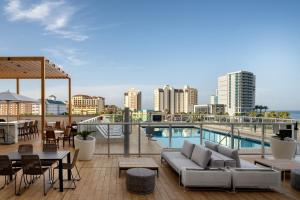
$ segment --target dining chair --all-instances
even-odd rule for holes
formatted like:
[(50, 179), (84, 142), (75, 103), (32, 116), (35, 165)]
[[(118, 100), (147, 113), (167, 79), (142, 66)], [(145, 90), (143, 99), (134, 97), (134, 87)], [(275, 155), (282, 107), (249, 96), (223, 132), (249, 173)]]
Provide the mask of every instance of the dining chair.
[(34, 134), (38, 136), (39, 136), (38, 125), (38, 120), (35, 120), (34, 123), (34, 127), (33, 125), (34, 130)]
[(57, 145), (58, 145), (58, 140), (55, 135), (55, 133), (53, 129), (50, 129), (46, 130), (46, 144), (53, 143)]
[[(18, 153), (23, 154), (33, 153), (33, 145), (31, 144), (20, 144), (18, 147)], [(18, 168), (22, 167), (22, 163), (21, 161), (17, 161), (13, 163), (12, 166), (16, 168)]]
[[(78, 159), (79, 149), (76, 149), (71, 163), (62, 163), (62, 166), (63, 170), (70, 170), (71, 172), (71, 180), (74, 186), (75, 187), (63, 188), (66, 189), (75, 189), (76, 187), (76, 183), (74, 182), (82, 180), (81, 179), (81, 177), (78, 169), (76, 164)], [(75, 168), (78, 178), (73, 175), (72, 170), (73, 169)], [(59, 169), (59, 166), (58, 166), (54, 168), (54, 171)], [(64, 179), (64, 181), (67, 181), (67, 179)], [(53, 176), (54, 178), (54, 174), (53, 172)]]
[(69, 141), (68, 142), (70, 146), (71, 140), (71, 127), (69, 126), (67, 126), (64, 131), (63, 135), (58, 137), (58, 140), (62, 140), (63, 142), (63, 148), (65, 145), (65, 141)]
[(60, 121), (56, 121), (55, 124), (55, 125), (54, 129), (57, 130), (61, 130), (61, 122)]
[(42, 176), (43, 178), (43, 186), (44, 196), (47, 194), (48, 190), (46, 190), (46, 182), (45, 175), (44, 175), (48, 170), (50, 174), (49, 167), (43, 167), (41, 164), (41, 163), (40, 159), (38, 155), (21, 155), (21, 160), (23, 164), (22, 168), (23, 170), (23, 172), (21, 178), (19, 187), (19, 191), (21, 191), (22, 180), (23, 181), (24, 181), (26, 187), (29, 187), (31, 183), (29, 183), (26, 181), (26, 177), (29, 176), (33, 177)]
[[(57, 161), (51, 160), (41, 160), (41, 164), (42, 166), (46, 166), (49, 167), (50, 172), (49, 174), (49, 178), (51, 185), (54, 181), (53, 178), (55, 178), (51, 175), (53, 175), (53, 171), (52, 166), (53, 164), (57, 163)], [(49, 144), (45, 143), (47, 144), (43, 144), (43, 152), (57, 152), (57, 146), (56, 144), (48, 143)]]
[(29, 123), (28, 122), (24, 122), (23, 126), (18, 128), (18, 135), (21, 139), (23, 136), (25, 141), (26, 136), (29, 140), (28, 131), (29, 130), (28, 127)]
[(1, 190), (5, 188), (5, 186), (9, 184), (10, 182), (10, 177), (15, 176), (14, 180), (15, 184), (15, 193), (17, 196), (17, 188), (16, 184), (17, 180), (17, 172), (21, 170), (21, 168), (13, 168), (12, 165), (11, 161), (9, 159), (8, 155), (0, 155), (0, 176), (4, 176), (5, 178), (3, 186), (0, 189)]

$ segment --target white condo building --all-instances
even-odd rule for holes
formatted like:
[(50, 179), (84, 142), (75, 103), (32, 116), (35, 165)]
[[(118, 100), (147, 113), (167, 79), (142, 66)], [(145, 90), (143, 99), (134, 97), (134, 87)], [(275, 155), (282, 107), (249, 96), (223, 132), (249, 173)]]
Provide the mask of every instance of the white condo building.
[(124, 107), (128, 107), (131, 111), (136, 111), (141, 110), (141, 95), (142, 97), (141, 91), (137, 90), (133, 88), (130, 89), (124, 93)]
[(197, 89), (189, 87), (190, 86), (185, 86), (184, 89), (176, 89), (168, 85), (167, 85), (162, 88), (158, 88), (154, 90), (154, 110), (156, 111), (167, 112), (172, 114), (179, 113), (183, 113), (193, 112), (194, 106), (195, 105), (197, 104), (198, 100), (198, 93)]
[(238, 71), (236, 72), (229, 73), (218, 78), (218, 87), (217, 91), (218, 95), (218, 104), (225, 104), (227, 113), (232, 116), (236, 114), (243, 114), (252, 111), (255, 105), (256, 78), (254, 74), (250, 72), (244, 71)]

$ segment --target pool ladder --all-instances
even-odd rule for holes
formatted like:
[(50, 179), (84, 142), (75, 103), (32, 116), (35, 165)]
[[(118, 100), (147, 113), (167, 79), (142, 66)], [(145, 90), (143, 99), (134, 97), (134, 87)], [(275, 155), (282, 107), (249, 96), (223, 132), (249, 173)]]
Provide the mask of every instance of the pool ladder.
[[(238, 133), (237, 135), (238, 137), (238, 151), (240, 148), (240, 133), (239, 129), (236, 128), (232, 131), (237, 130), (237, 134)], [(223, 137), (219, 142), (218, 144), (221, 144), (224, 140), (225, 139), (230, 136), (225, 136), (227, 135), (223, 136)], [(230, 131), (226, 133), (229, 135), (231, 135), (231, 131)], [(226, 147), (227, 145), (227, 139), (226, 141)], [(233, 132), (233, 136), (234, 138), (234, 134)]]

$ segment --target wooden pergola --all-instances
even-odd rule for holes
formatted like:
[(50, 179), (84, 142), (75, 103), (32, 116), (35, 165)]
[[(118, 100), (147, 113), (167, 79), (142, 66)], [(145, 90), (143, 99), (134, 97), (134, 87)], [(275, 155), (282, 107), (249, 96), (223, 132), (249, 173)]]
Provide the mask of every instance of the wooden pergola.
[(46, 115), (45, 110), (45, 79), (68, 79), (68, 102), (69, 106), (68, 119), (70, 125), (72, 121), (72, 116), (71, 93), (71, 79), (70, 75), (65, 72), (55, 64), (51, 62), (46, 58), (41, 56), (25, 57), (21, 56), (15, 57), (4, 57), (0, 56), (0, 79), (16, 79), (16, 93), (19, 94), (20, 92), (19, 81), (22, 79), (36, 79), (41, 80), (41, 133), (44, 133), (45, 125), (45, 119)]

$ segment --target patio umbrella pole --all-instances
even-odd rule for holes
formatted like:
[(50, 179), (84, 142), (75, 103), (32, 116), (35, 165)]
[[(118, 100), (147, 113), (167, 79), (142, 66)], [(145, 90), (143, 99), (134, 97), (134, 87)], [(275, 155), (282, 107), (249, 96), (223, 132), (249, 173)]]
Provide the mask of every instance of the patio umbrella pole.
[(7, 128), (6, 141), (5, 139), (4, 144), (13, 144), (13, 142), (11, 141), (9, 141), (9, 117), (10, 113), (9, 104), (10, 106), (9, 101), (7, 101)]

